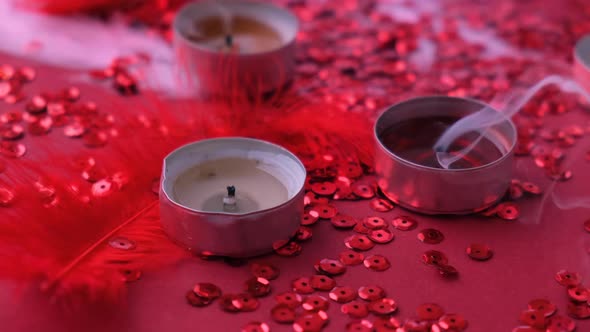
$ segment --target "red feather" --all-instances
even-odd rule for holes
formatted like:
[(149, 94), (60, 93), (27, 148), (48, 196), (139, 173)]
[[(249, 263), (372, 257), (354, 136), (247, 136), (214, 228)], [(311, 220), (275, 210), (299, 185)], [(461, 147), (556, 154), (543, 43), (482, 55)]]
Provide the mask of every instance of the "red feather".
[[(143, 94), (158, 111), (154, 113), (143, 111), (141, 116), (128, 116), (123, 108), (119, 111), (114, 133), (107, 146), (101, 149), (86, 150), (71, 161), (72, 153), (55, 139), (35, 141), (43, 145), (35, 147), (35, 154), (42, 152), (43, 157), (37, 156), (34, 162), (26, 158), (12, 160), (8, 163), (7, 180), (0, 180), (0, 187), (9, 188), (16, 196), (10, 207), (0, 208), (0, 276), (24, 282), (38, 282), (41, 289), (58, 298), (69, 301), (84, 301), (117, 300), (124, 294), (126, 276), (171, 264), (189, 256), (187, 252), (174, 245), (162, 231), (158, 218), (157, 197), (151, 189), (161, 170), (162, 158), (173, 149), (185, 143), (207, 137), (235, 135), (261, 138), (283, 145), (299, 155), (310, 169), (330, 167), (334, 161), (346, 161), (359, 165), (371, 165), (372, 136), (369, 122), (365, 117), (352, 113), (343, 112), (326, 105), (309, 105), (299, 98), (286, 96), (265, 102), (201, 103), (194, 102), (168, 106), (151, 93)], [(98, 170), (105, 171), (101, 181), (91, 184), (81, 179), (83, 162), (91, 151)], [(135, 249), (123, 250), (112, 246), (108, 243), (117, 236), (135, 244)], [(190, 110), (193, 117), (182, 116), (182, 120), (178, 120), (180, 110)]]

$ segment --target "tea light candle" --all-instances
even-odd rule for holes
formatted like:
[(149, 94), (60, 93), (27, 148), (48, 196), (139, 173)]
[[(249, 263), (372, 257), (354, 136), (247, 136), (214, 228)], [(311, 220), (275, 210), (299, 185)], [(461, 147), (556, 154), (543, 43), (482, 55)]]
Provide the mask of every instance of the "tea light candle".
[(590, 33), (584, 36), (577, 42), (573, 52), (574, 63), (574, 67), (573, 72), (576, 79), (587, 91), (590, 91)]
[(272, 250), (273, 243), (291, 238), (298, 229), (303, 209), (303, 190), (306, 174), (304, 166), (293, 154), (281, 147), (261, 140), (235, 137), (205, 140), (186, 145), (174, 151), (165, 158), (160, 193), (160, 216), (165, 231), (180, 244), (198, 253), (205, 252), (223, 256), (244, 257), (262, 254)]
[(278, 89), (292, 80), (294, 73), (295, 38), (298, 30), (298, 22), (295, 16), (286, 10), (267, 3), (236, 0), (238, 1), (225, 1), (189, 3), (177, 13), (173, 24), (174, 32), (174, 43), (180, 66), (188, 75), (189, 81), (194, 82), (199, 92), (216, 95), (234, 93), (236, 84), (240, 91), (248, 93), (264, 93)]
[[(404, 101), (388, 108), (377, 120), (374, 130), (376, 147), (375, 168), (379, 188), (389, 199), (408, 209), (427, 214), (467, 214), (480, 211), (496, 203), (505, 195), (511, 180), (514, 150), (517, 137), (515, 125), (508, 119), (489, 128), (474, 149), (454, 162), (449, 169), (443, 168), (436, 157), (433, 147), (440, 135), (452, 124), (464, 116), (483, 110), (486, 104), (472, 99), (441, 96), (425, 96)], [(450, 152), (460, 151), (480, 136), (473, 131), (462, 136), (452, 144)]]

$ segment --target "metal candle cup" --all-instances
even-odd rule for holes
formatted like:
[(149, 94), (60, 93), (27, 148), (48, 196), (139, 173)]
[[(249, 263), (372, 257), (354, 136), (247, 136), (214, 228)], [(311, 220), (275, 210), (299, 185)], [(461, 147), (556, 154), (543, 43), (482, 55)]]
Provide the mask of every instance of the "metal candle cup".
[[(196, 253), (205, 253), (222, 256), (237, 257), (248, 257), (262, 254), (272, 251), (274, 242), (291, 239), (298, 229), (303, 211), (304, 186), (306, 175), (305, 167), (296, 156), (280, 146), (261, 140), (237, 137), (204, 140), (183, 146), (168, 155), (164, 160), (160, 189), (160, 216), (163, 227), (169, 236), (182, 246)], [(288, 194), (286, 199), (277, 205), (247, 212), (205, 211), (197, 207), (185, 205), (174, 190), (180, 176), (191, 168), (208, 162), (221, 160), (225, 158), (238, 158), (242, 160), (253, 161), (260, 164), (260, 168), (278, 180), (285, 187)], [(249, 189), (236, 187), (237, 193)]]
[(576, 44), (574, 51), (574, 74), (577, 81), (588, 91), (590, 91), (590, 33), (581, 38)]
[[(409, 120), (428, 121), (429, 118), (445, 116), (457, 119), (480, 110), (486, 105), (476, 100), (441, 96), (432, 96), (411, 99), (392, 106), (379, 116), (375, 126), (376, 154), (376, 171), (380, 190), (390, 199), (403, 207), (425, 214), (467, 214), (480, 211), (492, 205), (504, 196), (511, 181), (513, 152), (517, 137), (515, 127), (510, 120), (494, 125), (486, 131), (486, 135), (500, 144), (502, 156), (481, 166), (470, 168), (451, 169), (435, 168), (407, 160), (394, 153), (384, 143), (386, 133), (394, 126)], [(416, 139), (420, 133), (416, 132), (409, 139)]]
[[(185, 70), (190, 84), (194, 85), (198, 92), (207, 95), (232, 95), (237, 92), (249, 94), (266, 93), (279, 89), (293, 80), (295, 69), (295, 41), (299, 26), (297, 18), (289, 11), (268, 3), (237, 0), (235, 1), (209, 1), (187, 4), (177, 14), (173, 22), (174, 38), (174, 46), (181, 69)], [(209, 46), (189, 38), (190, 34), (196, 23), (215, 17), (219, 17), (224, 13), (228, 16), (243, 17), (261, 23), (270, 28), (280, 36), (280, 45), (271, 49), (243, 53), (239, 52), (229, 52), (213, 49)]]

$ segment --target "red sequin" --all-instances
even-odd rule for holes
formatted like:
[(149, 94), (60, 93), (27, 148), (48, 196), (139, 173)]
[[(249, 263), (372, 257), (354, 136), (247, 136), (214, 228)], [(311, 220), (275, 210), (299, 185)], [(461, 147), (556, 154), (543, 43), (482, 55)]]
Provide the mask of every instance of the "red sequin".
[(432, 303), (426, 303), (418, 306), (416, 310), (417, 315), (419, 319), (424, 320), (437, 320), (442, 317), (444, 313), (444, 309), (440, 306), (438, 304)]
[(6, 207), (10, 206), (13, 201), (14, 201), (15, 197), (14, 193), (10, 190), (6, 188), (0, 187), (0, 207)]
[(248, 280), (245, 285), (245, 290), (250, 294), (256, 297), (261, 297), (265, 296), (269, 294), (271, 290), (270, 282), (266, 279), (261, 277), (255, 277)]
[(378, 286), (374, 285), (369, 285), (371, 286), (363, 286), (359, 288), (358, 293), (359, 297), (364, 300), (370, 301), (374, 301), (385, 297), (386, 295), (385, 290), (382, 288)]
[(345, 239), (345, 244), (347, 248), (352, 249), (363, 251), (369, 250), (373, 248), (375, 245), (368, 237), (364, 235), (357, 234), (349, 237)]
[(549, 317), (555, 313), (557, 309), (556, 305), (545, 299), (536, 299), (529, 301), (528, 306), (529, 310), (535, 310), (543, 313), (545, 317)]
[(318, 268), (317, 269), (320, 273), (329, 275), (333, 276), (340, 275), (346, 272), (346, 267), (341, 261), (329, 259), (323, 259), (317, 264)]
[(302, 218), (301, 223), (301, 225), (307, 226), (315, 224), (319, 218), (318, 216), (312, 216), (311, 214), (307, 213), (305, 213)]
[(14, 140), (22, 138), (24, 135), (24, 129), (21, 125), (17, 124), (10, 124), (12, 125), (7, 125), (4, 127), (0, 129), (0, 138), (6, 140)]
[(323, 311), (305, 314), (297, 318), (296, 319), (293, 325), (293, 330), (296, 332), (320, 332), (327, 323), (328, 319), (327, 313)]
[(323, 275), (315, 275), (311, 277), (310, 282), (311, 286), (316, 290), (323, 291), (329, 291), (333, 289), (336, 285), (336, 282), (331, 278), (327, 276)]
[(582, 278), (580, 274), (575, 272), (571, 272), (564, 270), (560, 270), (562, 271), (557, 272), (555, 276), (555, 280), (560, 284), (564, 286), (576, 286), (580, 284), (582, 280)]
[(371, 270), (375, 271), (379, 271), (379, 272), (387, 270), (391, 266), (388, 260), (388, 259), (383, 256), (379, 255), (372, 255), (365, 258), (364, 263), (365, 267), (366, 267)]
[(471, 258), (475, 260), (483, 261), (488, 260), (493, 256), (493, 252), (492, 251), (487, 245), (479, 244), (471, 244), (466, 250), (467, 255)]
[(394, 238), (395, 236), (392, 232), (387, 229), (375, 229), (377, 230), (373, 230), (368, 233), (368, 237), (374, 242), (379, 244), (383, 244), (391, 242)]
[(397, 306), (396, 302), (392, 299), (388, 298), (381, 298), (383, 299), (376, 300), (371, 302), (368, 306), (369, 311), (377, 315), (388, 315), (393, 313), (397, 310)]
[(127, 282), (132, 282), (136, 281), (140, 279), (142, 275), (142, 272), (138, 270), (133, 270), (127, 269), (121, 271), (123, 278), (124, 281)]
[(282, 304), (278, 304), (280, 305), (277, 305), (271, 309), (271, 315), (274, 320), (278, 323), (284, 324), (286, 323), (288, 324), (293, 323), (296, 317), (296, 314), (295, 309), (287, 305)]
[(507, 202), (506, 202), (499, 204), (496, 208), (496, 214), (501, 218), (505, 220), (514, 220), (518, 218), (519, 216), (519, 209), (517, 205), (513, 203)]
[(290, 257), (298, 255), (301, 251), (302, 249), (301, 245), (296, 242), (292, 241), (291, 241), (286, 244), (285, 245), (278, 248), (274, 249), (275, 253), (281, 256)]
[(450, 265), (440, 265), (439, 267), (438, 265), (439, 272), (443, 277), (452, 278), (456, 277), (458, 274), (458, 270), (454, 267)]
[(365, 199), (369, 199), (375, 196), (375, 192), (371, 186), (363, 184), (353, 184), (352, 189), (353, 193), (358, 196)]
[(275, 296), (275, 301), (279, 304), (287, 306), (290, 308), (296, 308), (301, 304), (302, 300), (301, 296), (299, 294), (292, 292), (285, 292)]
[(336, 302), (341, 303), (347, 303), (357, 298), (357, 292), (353, 288), (345, 286), (340, 286), (342, 287), (336, 287), (331, 290), (329, 294), (329, 298)]
[(292, 287), (294, 292), (301, 294), (310, 294), (314, 292), (314, 290), (312, 286), (311, 287), (311, 282), (310, 278), (305, 277), (301, 277), (296, 279), (292, 282)]
[(302, 308), (307, 311), (324, 311), (328, 309), (330, 304), (326, 298), (322, 296), (316, 295), (311, 295), (304, 300), (302, 304)]
[(258, 300), (250, 294), (237, 294), (239, 295), (235, 295), (231, 303), (236, 308), (240, 311), (247, 312), (256, 310), (258, 308), (259, 304)]
[(311, 186), (311, 190), (315, 193), (319, 195), (328, 196), (332, 195), (336, 192), (337, 188), (337, 186), (333, 183), (327, 182), (323, 182), (321, 183), (315, 183)]
[(586, 287), (579, 285), (575, 286), (573, 286), (569, 288), (568, 289), (568, 295), (571, 301), (578, 302), (585, 302), (589, 300), (590, 298), (590, 292)]
[(353, 217), (347, 215), (339, 214), (331, 218), (331, 222), (334, 227), (344, 229), (352, 228), (357, 224), (357, 220)]
[(211, 283), (199, 283), (194, 286), (192, 291), (197, 295), (202, 298), (206, 299), (211, 300), (215, 299), (221, 296), (221, 289), (217, 286)]
[(539, 328), (545, 328), (547, 324), (547, 321), (543, 311), (532, 310), (528, 309), (530, 310), (523, 311), (520, 316), (520, 318), (519, 318), (521, 322), (532, 327)]
[(24, 156), (27, 150), (24, 144), (14, 142), (6, 141), (1, 141), (0, 144), (0, 154), (6, 157), (13, 158), (18, 158)]
[(84, 143), (87, 147), (94, 148), (102, 147), (106, 145), (108, 141), (108, 136), (106, 132), (96, 130), (92, 130), (87, 133), (83, 136)]
[(339, 259), (343, 264), (351, 266), (361, 264), (364, 260), (364, 255), (361, 253), (355, 251), (349, 250), (348, 250), (341, 252), (339, 255)]
[(346, 332), (373, 332), (373, 328), (372, 330), (373, 325), (370, 321), (364, 320), (360, 320), (362, 321), (355, 321), (347, 323), (346, 328)]
[(439, 231), (435, 229), (425, 229), (418, 233), (417, 238), (422, 242), (429, 244), (436, 244), (441, 243), (444, 239), (444, 235)]
[(555, 315), (554, 317), (551, 317), (547, 326), (547, 332), (558, 332), (566, 331), (570, 332), (574, 331), (576, 327), (575, 322), (571, 319), (567, 317), (559, 315)]
[(313, 234), (311, 228), (303, 226), (300, 226), (296, 233), (295, 238), (298, 241), (305, 241), (310, 240)]
[(401, 216), (397, 217), (392, 220), (392, 224), (395, 228), (403, 231), (407, 231), (413, 229), (417, 226), (417, 222), (412, 217), (406, 216)]
[(466, 320), (462, 316), (458, 314), (445, 314), (440, 318), (438, 323), (441, 328), (445, 330), (458, 331), (462, 331), (466, 329), (468, 324)]
[(437, 266), (446, 265), (448, 264), (448, 260), (447, 256), (443, 253), (439, 251), (433, 250), (429, 250), (422, 254), (422, 260), (425, 264), (430, 265)]
[(341, 307), (341, 312), (350, 316), (350, 317), (357, 318), (362, 318), (367, 317), (369, 313), (368, 308), (366, 304), (357, 300), (355, 300), (348, 303), (343, 304)]
[(308, 212), (311, 216), (316, 217), (318, 217), (324, 219), (329, 219), (337, 215), (337, 210), (334, 206), (326, 204), (323, 204), (315, 206)]
[(387, 224), (385, 220), (383, 218), (377, 217), (367, 217), (363, 219), (363, 225), (368, 228), (371, 229), (380, 229), (387, 228)]
[(277, 278), (279, 276), (280, 272), (278, 268), (270, 264), (254, 263), (250, 266), (250, 267), (252, 274), (256, 277), (264, 278), (268, 280), (273, 280)]
[(213, 302), (212, 301), (211, 299), (207, 299), (199, 296), (196, 294), (191, 290), (189, 290), (186, 294), (186, 298), (188, 303), (192, 306), (197, 307), (203, 307), (208, 305)]
[(370, 206), (374, 211), (381, 212), (386, 212), (390, 211), (395, 207), (390, 201), (380, 198), (375, 198), (370, 202)]
[(115, 237), (109, 240), (109, 245), (113, 248), (123, 250), (131, 250), (136, 248), (135, 242), (134, 242), (124, 237)]
[(262, 322), (254, 321), (256, 322), (251, 322), (242, 327), (241, 332), (270, 332), (270, 328), (267, 323)]

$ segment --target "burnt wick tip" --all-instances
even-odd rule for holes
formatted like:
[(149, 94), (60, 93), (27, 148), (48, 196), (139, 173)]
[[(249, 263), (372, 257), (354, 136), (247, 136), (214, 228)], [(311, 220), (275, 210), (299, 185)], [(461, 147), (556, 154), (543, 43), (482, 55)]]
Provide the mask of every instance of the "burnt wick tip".
[(229, 34), (225, 36), (225, 40), (226, 46), (231, 47), (232, 47), (233, 43), (233, 39), (232, 35)]
[(235, 195), (236, 190), (234, 186), (227, 186), (227, 195), (230, 197), (234, 197)]

